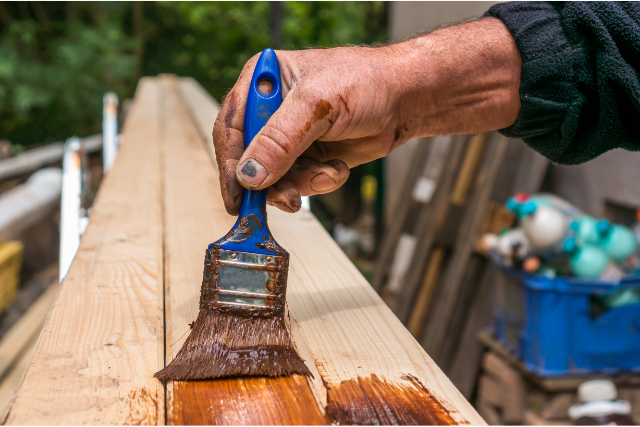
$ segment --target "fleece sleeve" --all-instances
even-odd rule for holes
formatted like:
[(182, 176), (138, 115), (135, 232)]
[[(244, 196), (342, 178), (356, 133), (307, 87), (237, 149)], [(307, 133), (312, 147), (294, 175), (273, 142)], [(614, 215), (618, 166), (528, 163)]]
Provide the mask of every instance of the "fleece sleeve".
[(640, 151), (640, 2), (572, 2), (568, 3), (526, 2), (510, 2), (494, 5), (485, 15), (501, 18), (513, 36), (522, 59), (520, 92), (521, 106), (516, 123), (500, 132), (510, 137), (520, 138), (555, 163), (574, 164), (584, 162), (614, 148)]

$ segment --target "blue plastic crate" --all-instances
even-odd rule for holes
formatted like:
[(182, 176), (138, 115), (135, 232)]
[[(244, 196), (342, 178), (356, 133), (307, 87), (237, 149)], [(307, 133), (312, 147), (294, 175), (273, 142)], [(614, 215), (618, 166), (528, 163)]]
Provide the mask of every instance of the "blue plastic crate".
[(640, 303), (632, 303), (602, 311), (596, 310), (602, 296), (611, 295), (625, 288), (640, 289), (640, 277), (626, 278), (616, 283), (600, 281), (589, 281), (576, 278), (558, 277), (554, 279), (522, 273), (506, 267), (500, 267), (501, 276), (498, 281), (494, 332), (503, 345), (518, 355), (530, 371), (543, 377), (601, 373), (610, 374), (626, 371), (640, 372)]

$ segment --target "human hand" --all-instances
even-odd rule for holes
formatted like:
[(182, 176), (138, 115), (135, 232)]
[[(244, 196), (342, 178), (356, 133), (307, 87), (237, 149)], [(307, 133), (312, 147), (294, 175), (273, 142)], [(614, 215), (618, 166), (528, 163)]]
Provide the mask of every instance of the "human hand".
[(233, 215), (238, 214), (242, 196), (242, 187), (257, 190), (269, 187), (267, 203), (290, 213), (300, 209), (300, 197), (334, 191), (347, 180), (350, 168), (386, 155), (412, 137), (477, 132), (505, 127), (514, 122), (519, 108), (519, 56), (511, 35), (500, 20), (489, 18), (435, 32), (407, 42), (378, 48), (352, 47), (298, 51), (277, 51), (280, 68), (283, 103), (244, 151), (243, 127), (246, 96), (258, 55), (254, 56), (245, 66), (237, 82), (226, 98), (215, 122), (213, 134), (223, 198), (227, 211)]

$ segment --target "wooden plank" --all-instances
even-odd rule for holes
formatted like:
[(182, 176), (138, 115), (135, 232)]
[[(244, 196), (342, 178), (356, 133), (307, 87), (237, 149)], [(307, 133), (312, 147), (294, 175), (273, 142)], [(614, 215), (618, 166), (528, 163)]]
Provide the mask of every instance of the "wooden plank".
[(431, 141), (425, 140), (420, 140), (412, 159), (411, 164), (408, 168), (407, 175), (393, 217), (386, 228), (382, 242), (380, 246), (380, 252), (376, 260), (376, 266), (372, 285), (376, 291), (380, 292), (383, 286), (386, 282), (387, 277), (392, 268), (392, 264), (398, 243), (406, 220), (412, 209), (410, 208), (416, 208), (416, 204), (412, 197), (412, 193), (416, 182), (419, 178), (430, 150)]
[[(296, 215), (295, 219), (289, 214), (272, 211), (270, 215), (270, 226), (279, 243), (291, 252), (288, 299), (292, 319), (297, 323), (303, 339), (328, 390), (328, 413), (334, 421), (341, 423), (401, 423), (397, 418), (381, 418), (374, 403), (364, 404), (375, 397), (387, 402), (389, 411), (398, 414), (407, 411), (436, 417), (443, 424), (467, 421), (473, 424), (483, 423), (469, 403), (463, 398), (344, 254), (310, 212)], [(409, 402), (395, 400), (399, 396), (414, 396)], [(335, 413), (348, 413), (352, 418), (341, 418)], [(420, 424), (426, 420), (414, 418), (414, 422)], [(448, 415), (442, 412), (443, 407), (451, 411)], [(355, 410), (364, 407), (361, 414)]]
[(61, 285), (60, 293), (47, 320), (32, 360), (16, 398), (9, 410), (6, 424), (164, 424), (164, 391), (161, 383), (151, 377), (161, 366), (163, 327), (161, 315), (162, 298), (157, 297), (162, 284), (162, 230), (158, 130), (160, 126), (156, 85), (148, 79), (142, 79), (124, 130), (125, 140), (113, 169), (103, 182), (91, 213), (90, 222), (68, 274)]
[[(0, 414), (4, 414), (8, 408), (32, 357), (34, 349), (46, 318), (57, 295), (59, 288), (57, 279), (29, 308), (3, 337), (0, 343)], [(2, 416), (0, 424), (2, 424)]]
[(448, 361), (448, 357), (454, 344), (452, 340), (446, 341), (448, 329), (454, 316), (464, 316), (464, 313), (456, 311), (458, 298), (461, 291), (466, 266), (472, 253), (477, 235), (483, 222), (489, 199), (500, 165), (508, 144), (508, 139), (497, 134), (493, 134), (488, 143), (488, 147), (484, 154), (482, 165), (475, 183), (476, 189), (473, 193), (464, 214), (452, 256), (446, 268), (437, 302), (430, 314), (422, 341), (425, 348), (437, 362), (442, 363)]
[[(236, 219), (227, 214), (222, 203), (217, 175), (205, 150), (202, 137), (181, 98), (177, 79), (167, 76), (162, 78), (162, 115), (164, 126), (160, 139), (162, 148), (165, 230), (165, 269), (167, 336), (167, 363), (174, 358), (187, 336), (188, 326), (197, 316), (205, 248), (209, 243), (226, 234)], [(168, 423), (175, 424), (324, 424), (325, 420), (305, 377), (293, 376), (284, 378), (234, 378), (211, 381), (175, 382), (168, 388)]]
[(443, 225), (446, 221), (449, 208), (450, 193), (460, 164), (462, 160), (462, 155), (467, 145), (467, 136), (458, 136), (450, 142), (451, 146), (445, 158), (446, 167), (442, 174), (433, 198), (429, 204), (423, 207), (416, 229), (416, 234), (418, 241), (412, 258), (410, 270), (407, 275), (402, 290), (398, 293), (396, 306), (394, 311), (401, 321), (406, 322), (409, 318), (414, 299), (420, 285), (424, 283), (424, 267), (427, 263), (433, 244)]
[(410, 331), (415, 338), (420, 340), (431, 305), (431, 301), (436, 292), (443, 267), (447, 248), (455, 239), (459, 226), (459, 219), (462, 215), (479, 164), (485, 149), (488, 134), (484, 133), (473, 136), (469, 142), (465, 155), (450, 196), (447, 211), (447, 219), (442, 227), (437, 227), (439, 231), (439, 242), (432, 250), (424, 279), (420, 288), (408, 323)]
[(0, 380), (2, 379), (14, 363), (22, 354), (30, 342), (37, 338), (44, 323), (46, 317), (57, 295), (58, 287), (57, 283), (49, 286), (43, 295), (39, 297), (23, 315), (2, 338), (0, 342)]
[[(438, 424), (466, 423), (479, 424), (485, 423), (413, 338), (310, 212), (288, 214), (268, 208), (270, 228), (277, 240), (291, 255), (287, 294), (295, 342), (309, 366), (319, 374), (312, 386), (318, 400), (327, 402), (327, 415), (332, 422), (362, 424), (366, 423), (393, 424), (421, 423)], [(219, 186), (202, 184), (217, 181), (217, 176), (202, 163), (203, 145), (189, 144), (191, 153), (183, 162), (189, 164), (174, 174), (166, 164), (166, 174), (171, 173), (171, 182), (192, 180), (183, 187), (187, 192), (173, 189), (180, 198), (174, 203), (165, 202), (167, 206), (196, 203), (189, 211), (190, 218), (175, 222), (180, 231), (166, 232), (169, 251), (169, 234), (192, 235), (190, 244), (186, 239), (166, 258), (181, 257), (190, 267), (180, 266), (183, 284), (170, 285), (170, 293), (178, 286), (185, 295), (171, 296), (171, 315), (167, 314), (168, 324), (170, 318), (172, 343), (186, 332), (186, 325), (195, 319), (205, 245), (227, 232), (234, 219), (226, 215), (219, 195), (212, 197)], [(176, 410), (181, 384), (176, 384), (169, 402), (173, 407), (169, 412), (170, 420), (177, 421)], [(177, 160), (182, 150), (175, 149), (171, 161)], [(193, 209), (204, 209), (205, 214), (194, 215)], [(181, 343), (172, 346), (172, 353), (180, 348)], [(167, 212), (167, 227), (172, 223)], [(189, 251), (189, 255), (181, 254), (180, 250)], [(178, 210), (170, 215), (180, 217)], [(317, 386), (319, 378), (324, 391)], [(202, 418), (194, 418), (195, 422), (203, 422)], [(183, 199), (189, 193), (189, 202)], [(202, 221), (194, 219), (202, 215)]]
[[(473, 296), (469, 309), (464, 309), (467, 314), (461, 332), (458, 347), (452, 359), (451, 367), (446, 372), (452, 381), (468, 399), (472, 394), (480, 368), (481, 356), (484, 350), (482, 345), (476, 338), (477, 334), (491, 323), (493, 316), (493, 302), (495, 275), (495, 266), (489, 264), (484, 266), (484, 271), (477, 277), (481, 277), (479, 287), (474, 281), (466, 287), (471, 288)], [(511, 139), (504, 160), (492, 191), (491, 198), (495, 203), (499, 202), (501, 207), (503, 202), (515, 193), (521, 191), (532, 194), (539, 191), (549, 163), (547, 159), (543, 157), (529, 147), (523, 141)], [(489, 231), (496, 233), (500, 230), (496, 228)], [(486, 231), (484, 224), (481, 234)]]
[(182, 97), (189, 100), (186, 105), (199, 132), (201, 137), (205, 141), (205, 146), (210, 156), (213, 161), (214, 167), (217, 171), (217, 164), (215, 160), (215, 153), (212, 136), (213, 124), (221, 106), (218, 103), (196, 80), (190, 77), (179, 78), (179, 85)]
[(37, 335), (31, 337), (25, 344), (26, 346), (20, 354), (19, 357), (7, 372), (0, 383), (0, 424), (3, 424), (2, 420), (5, 418), (5, 414), (10, 405), (15, 393), (19, 386), (25, 372), (31, 360), (34, 348), (37, 342), (38, 336)]
[(476, 339), (477, 332), (488, 325), (491, 321), (493, 316), (493, 296), (494, 289), (492, 281), (494, 277), (493, 266), (488, 266), (483, 273), (474, 302), (469, 310), (465, 326), (462, 332), (458, 350), (451, 364), (451, 368), (448, 373), (451, 380), (466, 398), (471, 398), (480, 368), (481, 358), (484, 348)]
[(441, 245), (437, 245), (433, 250), (429, 260), (423, 283), (419, 290), (407, 327), (410, 332), (416, 339), (420, 339), (431, 302), (439, 280), (446, 253), (446, 248)]

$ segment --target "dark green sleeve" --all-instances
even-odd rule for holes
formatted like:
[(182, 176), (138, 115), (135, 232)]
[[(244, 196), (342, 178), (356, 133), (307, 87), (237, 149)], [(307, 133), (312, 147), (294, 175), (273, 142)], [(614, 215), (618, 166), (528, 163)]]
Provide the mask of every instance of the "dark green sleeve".
[(521, 106), (516, 122), (510, 127), (499, 131), (507, 136), (519, 138), (554, 162), (568, 164), (576, 164), (592, 159), (609, 150), (616, 148), (640, 151), (640, 3), (594, 2), (549, 3), (545, 2), (510, 2), (495, 5), (485, 14), (501, 19), (513, 35), (522, 59), (520, 92)]

